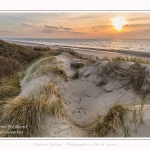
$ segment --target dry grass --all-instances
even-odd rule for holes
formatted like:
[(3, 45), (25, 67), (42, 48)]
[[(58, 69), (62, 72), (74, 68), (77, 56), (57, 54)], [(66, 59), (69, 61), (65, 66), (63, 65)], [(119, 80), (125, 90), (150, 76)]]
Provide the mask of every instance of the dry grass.
[(46, 55), (55, 56), (59, 55), (60, 53), (61, 55), (61, 51), (59, 50), (54, 50), (50, 49), (52, 50), (48, 51)]
[(13, 75), (16, 71), (18, 71), (21, 66), (20, 65), (17, 61), (13, 60), (13, 59), (2, 56), (0, 56), (0, 77)]
[(33, 60), (30, 64), (29, 62), (27, 65), (26, 64), (20, 73), (20, 79), (23, 79), (25, 75), (28, 68), (32, 66), (31, 71), (30, 69), (30, 74), (35, 72), (39, 67), (40, 66), (45, 65), (47, 63), (55, 63), (56, 62), (56, 58), (51, 56), (49, 57), (45, 57), (45, 55), (43, 55), (43, 56)]
[[(0, 74), (0, 78), (6, 76), (13, 75), (13, 73), (15, 73), (21, 70), (25, 70), (29, 65), (28, 64), (32, 62), (32, 63), (36, 61), (35, 60), (37, 61), (38, 58), (40, 58), (48, 56), (55, 56), (60, 54), (60, 52), (59, 50), (41, 51), (35, 51), (24, 46), (13, 44), (7, 43), (9, 42), (5, 42), (1, 40), (0, 41)], [(22, 78), (24, 75), (25, 74), (22, 74)]]
[[(35, 63), (36, 60), (40, 58), (40, 59), (48, 55), (53, 55), (53, 56), (58, 54), (61, 53), (57, 51), (45, 52), (37, 52), (26, 47), (14, 44), (11, 44), (0, 40), (0, 65), (1, 63), (0, 70), (0, 125), (2, 126), (13, 125), (11, 126), (20, 125), (27, 125), (28, 127), (29, 128), (25, 129), (23, 135), (16, 134), (12, 134), (4, 133), (3, 136), (8, 137), (17, 136), (15, 137), (24, 136), (37, 136), (41, 134), (40, 124), (42, 121), (45, 115), (54, 115), (58, 117), (62, 115), (62, 105), (59, 93), (59, 91), (56, 95), (56, 87), (53, 85), (47, 85), (47, 90), (49, 91), (49, 95), (55, 95), (52, 101), (51, 102), (51, 97), (48, 97), (48, 95), (43, 95), (45, 96), (39, 95), (38, 99), (32, 96), (30, 96), (26, 98), (13, 98), (15, 97), (19, 94), (20, 90), (20, 86), (19, 79), (22, 75), (22, 79), (23, 78), (26, 72), (27, 67), (29, 67), (29, 63)], [(9, 132), (14, 132), (20, 129), (9, 129)], [(43, 64), (44, 63), (51, 62), (51, 58), (47, 60), (44, 60)], [(21, 69), (23, 69), (24, 67), (24, 71), (21, 72), (23, 73), (19, 73)]]
[(0, 40), (0, 56), (4, 56), (12, 59), (22, 64), (30, 62), (34, 59), (43, 55), (42, 54), (41, 52), (37, 52), (33, 50), (27, 48), (27, 47), (19, 45), (13, 44), (7, 43), (9, 42), (3, 42), (5, 41)]
[(37, 62), (33, 64), (33, 66), (30, 71), (31, 74), (35, 72), (37, 69), (45, 67), (47, 63), (48, 64), (51, 65), (51, 63), (54, 63), (55, 59), (54, 57), (48, 57), (41, 59), (37, 61)]
[(59, 67), (57, 66), (52, 66), (51, 71), (53, 73), (56, 75), (58, 75), (64, 78), (65, 79), (67, 79), (67, 76), (65, 71)]
[(41, 59), (31, 65), (29, 69), (28, 74), (27, 71), (27, 70), (22, 72), (20, 75), (21, 79), (22, 78), (25, 76), (26, 72), (27, 74), (26, 82), (28, 82), (35, 78), (36, 78), (43, 75), (48, 75), (50, 73), (55, 74), (57, 77), (57, 75), (61, 77), (67, 81), (67, 77), (65, 71), (59, 67), (55, 65), (58, 63), (58, 62), (56, 58), (54, 57), (45, 57)]
[(20, 92), (20, 88), (19, 79), (18, 75), (12, 75), (14, 76), (0, 78), (0, 115), (1, 117), (1, 112), (3, 109), (3, 105), (6, 104), (8, 99), (16, 97)]
[(51, 49), (47, 47), (33, 47), (33, 50), (36, 51), (49, 51)]
[(14, 97), (18, 95), (20, 91), (21, 90), (17, 88), (12, 86), (2, 86), (4, 87), (0, 87), (0, 97), (1, 99)]
[(111, 59), (109, 57), (105, 56), (101, 58), (100, 59), (100, 60), (111, 61)]
[(85, 64), (85, 65), (89, 65), (95, 63), (96, 61), (97, 60), (87, 59), (83, 61)]
[(131, 57), (126, 57), (119, 56), (112, 58), (112, 61), (115, 62), (132, 62), (136, 64), (136, 65), (143, 64), (150, 65), (150, 59), (146, 59), (145, 57), (145, 59), (143, 58), (133, 57), (135, 58)]
[(35, 78), (39, 77), (43, 75), (48, 75), (49, 73), (53, 74), (62, 78), (66, 81), (67, 81), (67, 76), (64, 70), (58, 67), (59, 66), (49, 65), (43, 65), (39, 67), (37, 71), (36, 71), (34, 75), (32, 74), (28, 74), (30, 75), (26, 78), (26, 82), (28, 82)]
[(44, 119), (45, 115), (60, 117), (63, 114), (62, 109), (62, 104), (60, 99), (56, 99), (56, 100), (51, 102), (46, 96), (42, 96), (38, 99), (36, 99), (32, 97), (29, 96), (28, 98), (23, 98), (19, 97), (13, 100), (7, 102), (3, 107), (2, 113), (0, 121), (0, 124), (3, 126), (9, 125), (13, 126), (20, 125), (27, 126), (27, 128), (28, 129), (24, 130), (23, 135), (10, 134), (6, 134), (2, 136), (22, 136), (29, 137), (40, 136), (42, 133), (40, 125)]
[(55, 84), (51, 83), (48, 83), (44, 85), (44, 91), (46, 91), (48, 93), (56, 95), (58, 97), (60, 97), (60, 93), (58, 88)]
[(95, 122), (94, 127), (93, 126), (91, 132), (92, 132), (94, 137), (101, 137), (105, 136), (109, 133), (112, 133), (114, 136), (118, 131), (118, 129), (119, 125), (123, 125), (124, 123), (124, 115), (129, 108), (126, 107), (122, 105), (117, 104), (115, 105), (111, 108), (109, 108), (111, 109), (107, 112), (108, 113), (103, 116), (102, 117), (98, 116)]
[[(107, 57), (100, 60), (106, 60), (110, 62), (99, 71), (101, 76), (102, 75), (104, 74), (108, 75), (113, 72), (114, 72), (114, 68), (115, 70), (119, 70), (120, 73), (117, 73), (124, 79), (126, 79), (128, 85), (131, 85), (133, 89), (136, 93), (141, 93), (141, 89), (145, 82), (146, 69), (146, 65), (141, 65), (144, 64), (149, 64), (150, 62), (150, 60), (146, 60), (138, 58), (132, 58), (117, 56), (119, 57), (112, 58), (112, 61), (108, 58)], [(118, 66), (119, 62), (134, 62), (133, 64), (131, 63), (129, 68), (125, 69), (118, 69)], [(96, 61), (90, 60), (86, 60), (87, 64), (89, 65), (94, 63)], [(77, 79), (78, 77), (78, 70), (72, 77), (72, 79)]]
[(48, 47), (34, 47), (33, 50), (36, 51), (47, 52), (48, 55), (55, 56), (59, 55), (61, 52), (62, 51), (55, 49), (57, 50), (52, 49)]
[(131, 122), (136, 124), (135, 125), (135, 126), (139, 126), (144, 123), (143, 119), (143, 115), (144, 111), (143, 110), (146, 100), (147, 95), (148, 94), (144, 93), (142, 99), (141, 98), (141, 103), (140, 107), (133, 106), (132, 113), (133, 111), (132, 115), (132, 119)]
[(129, 80), (129, 84), (131, 84), (134, 90), (134, 91), (139, 92), (141, 92), (141, 89), (144, 83), (145, 76), (146, 72), (145, 71), (145, 67), (142, 67), (144, 66), (133, 64), (135, 65), (131, 65), (130, 67), (126, 72), (126, 76)]
[(39, 57), (42, 55), (41, 53), (30, 50), (25, 47), (19, 45), (13, 44), (8, 43), (1, 40), (0, 41), (0, 99), (9, 98), (11, 98), (17, 95), (20, 91), (19, 81), (19, 77), (18, 74), (24, 65), (30, 62), (34, 59)]
[[(42, 124), (45, 119), (45, 117), (49, 116), (61, 117), (65, 116), (65, 112), (63, 108), (63, 105), (61, 96), (60, 92), (58, 88), (55, 84), (51, 83), (46, 83), (43, 88), (44, 92), (40, 93), (41, 92), (35, 94), (36, 91), (25, 98), (19, 97), (15, 97), (17, 98), (7, 100), (3, 105), (0, 105), (0, 124), (1, 126), (5, 126), (9, 125), (14, 126), (20, 125), (23, 126), (27, 126), (27, 128), (22, 130), (18, 129), (13, 129), (3, 130), (4, 132), (3, 137), (36, 137), (41, 136), (44, 132), (41, 127), (42, 127)], [(14, 131), (15, 132), (23, 131), (23, 134), (12, 134), (10, 133)]]
[(1, 100), (5, 98), (12, 98), (18, 95), (20, 91), (20, 86), (19, 79), (18, 75), (14, 75), (10, 77), (5, 77), (1, 78), (0, 83), (0, 98)]
[[(116, 61), (108, 61), (107, 65), (103, 66), (99, 71), (99, 75), (109, 75), (111, 73), (115, 73), (116, 76), (120, 76), (125, 82), (126, 79), (126, 85), (131, 85), (131, 86), (136, 93), (142, 93), (141, 87), (142, 88), (146, 80), (145, 75), (146, 77), (146, 65), (140, 64), (138, 63), (141, 61), (137, 62), (135, 60), (135, 63), (127, 64), (128, 67), (124, 68), (121, 68), (120, 62), (123, 62), (120, 60), (124, 59), (124, 62), (128, 61), (123, 57), (117, 57), (119, 58), (113, 58), (118, 60)], [(126, 65), (125, 63), (124, 65)]]

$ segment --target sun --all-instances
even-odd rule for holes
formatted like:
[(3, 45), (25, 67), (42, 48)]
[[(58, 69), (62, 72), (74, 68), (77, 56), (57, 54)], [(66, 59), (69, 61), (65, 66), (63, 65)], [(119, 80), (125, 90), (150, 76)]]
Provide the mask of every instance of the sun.
[(114, 18), (113, 21), (112, 20), (115, 30), (122, 30), (123, 25), (125, 24), (125, 20), (123, 18), (120, 17)]

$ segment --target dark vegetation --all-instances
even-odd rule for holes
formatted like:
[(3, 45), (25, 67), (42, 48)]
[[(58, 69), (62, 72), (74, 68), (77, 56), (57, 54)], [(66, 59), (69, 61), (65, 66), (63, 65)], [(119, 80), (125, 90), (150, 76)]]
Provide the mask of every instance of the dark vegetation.
[(12, 44), (5, 42), (1, 40), (0, 41), (0, 72), (0, 77), (13, 75), (17, 70), (21, 69), (22, 66), (41, 56), (42, 56), (42, 54), (41, 52), (37, 52), (33, 50), (31, 50), (26, 47), (20, 45)]
[(49, 51), (51, 49), (48, 47), (34, 47), (33, 50), (36, 51)]
[[(32, 49), (25, 46), (18, 45), (14, 44), (11, 44), (2, 40), (0, 40), (0, 103), (2, 104), (6, 98), (12, 98), (16, 96), (17, 96), (20, 91), (20, 87), (19, 80), (20, 76), (19, 75), (21, 71), (26, 69), (29, 65), (30, 64), (36, 60), (46, 56), (55, 56), (61, 53), (57, 50), (53, 50), (46, 48), (48, 50), (45, 50), (45, 48), (38, 47), (37, 49), (36, 47)], [(38, 52), (37, 50), (38, 48)]]
[[(31, 136), (36, 135), (37, 130), (39, 134), (38, 125), (39, 121), (40, 123), (39, 116), (40, 116), (44, 113), (45, 107), (52, 107), (52, 109), (48, 109), (47, 108), (47, 112), (46, 112), (51, 114), (50, 110), (53, 110), (53, 108), (55, 104), (51, 104), (43, 98), (39, 99), (39, 101), (35, 100), (32, 98), (30, 98), (30, 101), (26, 99), (20, 99), (19, 97), (19, 103), (18, 101), (14, 99), (20, 92), (20, 84), (19, 80), (21, 77), (22, 72), (26, 72), (24, 71), (32, 64), (36, 61), (44, 57), (51, 56), (56, 56), (60, 54), (60, 50), (51, 50), (50, 48), (46, 48), (38, 47), (31, 48), (24, 46), (13, 44), (0, 40), (0, 127), (2, 124), (4, 125), (8, 124), (13, 125), (27, 125), (31, 127), (29, 128), (24, 131), (24, 135), (19, 135), (22, 136)], [(11, 135), (5, 134), (2, 136), (13, 136)], [(37, 108), (33, 107), (30, 107), (34, 105)], [(23, 108), (24, 107), (23, 111), (19, 108)], [(26, 116), (30, 116), (28, 118), (24, 117)], [(35, 122), (34, 122), (33, 117), (34, 119), (36, 118)], [(15, 134), (14, 136), (20, 136)], [(38, 123), (34, 124), (36, 121)], [(40, 109), (41, 111), (38, 110)]]

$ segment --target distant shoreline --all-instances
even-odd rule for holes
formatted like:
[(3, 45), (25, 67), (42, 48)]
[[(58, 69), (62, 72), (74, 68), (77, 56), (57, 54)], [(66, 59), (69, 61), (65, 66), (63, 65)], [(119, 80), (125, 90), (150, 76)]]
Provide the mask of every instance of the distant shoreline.
[(83, 54), (94, 55), (100, 57), (111, 57), (122, 56), (133, 57), (137, 57), (150, 58), (150, 52), (142, 51), (127, 50), (123, 50), (107, 49), (94, 48), (86, 47), (77, 47), (71, 46), (55, 45), (48, 45), (35, 43), (23, 42), (18, 41), (4, 40), (5, 41), (10, 43), (14, 43), (19, 45), (28, 46), (36, 47), (37, 46), (47, 47), (55, 49), (64, 48), (69, 48)]

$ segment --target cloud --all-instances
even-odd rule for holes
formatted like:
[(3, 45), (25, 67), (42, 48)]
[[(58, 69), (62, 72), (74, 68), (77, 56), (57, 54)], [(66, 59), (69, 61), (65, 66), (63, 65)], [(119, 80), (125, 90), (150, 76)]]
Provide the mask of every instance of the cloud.
[(25, 23), (20, 24), (27, 27), (34, 27), (30, 25)]
[(45, 29), (41, 31), (43, 32), (46, 33), (51, 33), (56, 32), (59, 28), (55, 26), (51, 26), (45, 25)]
[(61, 30), (68, 31), (72, 30), (72, 28), (64, 27), (60, 26), (59, 29)]
[(51, 26), (45, 25), (45, 27), (51, 30), (58, 30), (59, 28), (55, 26)]
[(146, 20), (150, 20), (150, 18), (148, 17), (140, 17), (138, 18), (132, 18), (127, 20), (132, 21), (139, 21), (140, 20), (141, 21)]
[(64, 28), (61, 26), (60, 27), (60, 28), (66, 31), (69, 31), (73, 29), (71, 28), (66, 28), (68, 27)]
[(53, 30), (49, 29), (45, 29), (41, 31), (44, 33), (51, 33), (56, 32), (52, 29)]
[(78, 34), (85, 34), (87, 33), (81, 32), (71, 32), (69, 33)]
[(93, 29), (104, 28), (111, 27), (107, 25), (101, 25), (99, 26), (94, 26), (90, 28)]
[(68, 32), (72, 30), (72, 28), (71, 28), (60, 26), (59, 27), (55, 26), (44, 25), (45, 29), (42, 30), (42, 32), (47, 33), (60, 32)]
[(72, 28), (60, 26), (54, 26), (44, 25), (45, 28), (41, 31), (44, 33), (55, 33), (53, 32), (58, 33), (66, 33), (79, 34), (87, 34), (83, 32), (74, 32), (73, 33)]
[(129, 24), (129, 26), (136, 27), (150, 27), (150, 24)]
[(55, 31), (48, 29), (47, 31), (46, 29), (41, 31), (44, 33), (55, 33), (53, 32), (58, 33), (65, 33), (78, 34), (87, 34), (83, 32), (76, 32), (64, 31)]
[(62, 28), (67, 31), (72, 29), (70, 28)]

